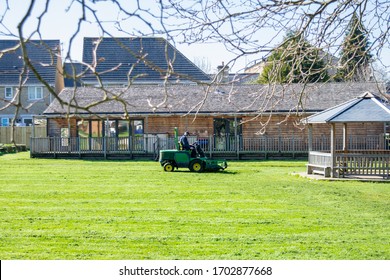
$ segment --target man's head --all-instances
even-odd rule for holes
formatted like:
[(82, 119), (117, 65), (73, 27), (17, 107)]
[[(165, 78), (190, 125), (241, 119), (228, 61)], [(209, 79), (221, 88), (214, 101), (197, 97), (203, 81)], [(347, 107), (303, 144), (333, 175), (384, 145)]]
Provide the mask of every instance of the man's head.
[(184, 133), (184, 136), (188, 136), (189, 134), (188, 130), (187, 132), (186, 130)]

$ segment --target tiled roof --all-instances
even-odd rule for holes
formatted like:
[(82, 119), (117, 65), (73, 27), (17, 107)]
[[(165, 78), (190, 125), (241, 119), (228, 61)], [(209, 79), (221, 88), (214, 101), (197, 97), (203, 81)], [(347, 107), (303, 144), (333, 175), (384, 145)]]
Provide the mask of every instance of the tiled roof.
[[(203, 114), (259, 114), (263, 112), (276, 112), (305, 111), (309, 113), (316, 113), (345, 102), (367, 91), (378, 92), (378, 84), (370, 83), (327, 83), (305, 85), (295, 84), (287, 86), (279, 85), (275, 86), (261, 85), (239, 85), (232, 87), (210, 87), (195, 85), (173, 85), (169, 86), (155, 85), (134, 85), (128, 88), (108, 88), (106, 92), (97, 88), (87, 87), (77, 88), (75, 92), (72, 88), (65, 88), (59, 96), (66, 101), (72, 100), (71, 104), (83, 107), (89, 106), (89, 111), (71, 108), (69, 112), (77, 114), (93, 113), (102, 115), (117, 114), (123, 115), (126, 111), (130, 114), (184, 114), (188, 112)], [(63, 106), (55, 99), (44, 113), (48, 115), (53, 114), (65, 114), (68, 110), (67, 106)], [(106, 95), (109, 100), (103, 102)], [(298, 105), (299, 100), (301, 105)]]
[(360, 123), (367, 122), (390, 122), (390, 108), (389, 101), (367, 92), (362, 95), (352, 99), (344, 103), (331, 108), (327, 109), (308, 118), (308, 123), (351, 123), (356, 122)]
[[(101, 39), (96, 51), (96, 59), (98, 63), (96, 70), (100, 74), (104, 83), (128, 83), (128, 76), (136, 82), (152, 83), (163, 82), (170, 64), (174, 72), (169, 80), (174, 81), (178, 80), (183, 81), (185, 80), (204, 81), (210, 80), (208, 76), (173, 46), (163, 38), (150, 37), (116, 38), (92, 38), (88, 37), (84, 38), (83, 55), (83, 62), (89, 64), (93, 64), (94, 60), (94, 49), (97, 43)], [(97, 83), (96, 77), (90, 71), (88, 75), (82, 79), (87, 83)]]
[[(42, 78), (51, 85), (55, 84), (56, 69), (57, 63), (57, 56), (55, 55), (59, 53), (60, 40), (31, 40), (26, 43), (27, 52), (31, 63), (36, 69)], [(0, 84), (5, 85), (15, 85), (19, 84), (19, 76), (22, 70), (23, 70), (24, 62), (22, 58), (22, 51), (18, 40), (0, 40)], [(30, 70), (27, 74), (28, 79), (26, 84), (35, 84), (40, 83), (33, 72)], [(7, 51), (15, 48), (15, 50)]]
[(74, 77), (82, 71), (82, 64), (80, 63), (70, 63), (66, 62), (65, 64), (64, 62), (64, 71), (65, 75), (64, 80), (64, 86), (67, 87), (81, 86), (81, 82), (79, 80), (75, 80), (73, 77)]

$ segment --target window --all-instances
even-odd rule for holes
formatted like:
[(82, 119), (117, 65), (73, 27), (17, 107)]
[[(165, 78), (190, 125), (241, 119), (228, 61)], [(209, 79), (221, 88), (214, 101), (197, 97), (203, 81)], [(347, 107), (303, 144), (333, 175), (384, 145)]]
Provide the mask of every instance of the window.
[(90, 121), (81, 120), (77, 122), (78, 130), (78, 131), (80, 150), (90, 150), (91, 143), (90, 139), (88, 139), (90, 131)]
[(43, 87), (28, 87), (28, 99), (31, 100), (36, 100), (43, 99)]
[(129, 122), (126, 120), (119, 120), (118, 123), (118, 137), (129, 137), (130, 133), (129, 128)]
[(11, 87), (5, 87), (5, 99), (12, 99), (13, 97), (13, 88)]
[(0, 126), (6, 127), (7, 125), (8, 127), (11, 121), (11, 119), (9, 118), (1, 118), (1, 121)]
[(138, 136), (142, 136), (144, 133), (144, 125), (143, 120), (134, 120), (110, 120), (106, 121), (96, 120), (87, 120), (85, 121), (81, 120), (77, 122), (78, 130), (78, 135), (85, 138), (88, 137), (101, 137), (105, 136), (112, 137), (121, 137)]
[(67, 147), (69, 144), (69, 132), (68, 128), (61, 128), (61, 145), (65, 147)]
[(104, 121), (105, 134), (104, 135), (109, 137), (113, 137), (117, 136), (117, 122), (114, 120), (110, 121)]
[(89, 121), (84, 121), (82, 120), (77, 123), (78, 127), (78, 136), (85, 138), (89, 137), (90, 130)]
[(32, 119), (30, 118), (23, 118), (23, 125), (28, 126), (32, 126)]
[(92, 120), (90, 124), (90, 137), (103, 137), (103, 122), (99, 120)]
[(131, 120), (130, 122), (132, 135), (135, 136), (139, 136), (143, 134), (144, 133), (143, 120)]
[(214, 134), (215, 138), (214, 139), (215, 143), (214, 143), (216, 150), (221, 150), (234, 151), (236, 148), (237, 136), (242, 136), (242, 126), (238, 124), (240, 123), (241, 119), (233, 120), (235, 119), (214, 118)]

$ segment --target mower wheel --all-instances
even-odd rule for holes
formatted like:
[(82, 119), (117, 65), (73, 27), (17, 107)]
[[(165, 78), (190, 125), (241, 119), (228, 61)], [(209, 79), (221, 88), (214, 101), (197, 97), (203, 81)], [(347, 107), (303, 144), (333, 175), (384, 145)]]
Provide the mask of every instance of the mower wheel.
[(189, 167), (190, 171), (194, 172), (198, 172), (199, 173), (204, 171), (204, 165), (203, 161), (199, 160), (200, 159), (196, 159), (192, 161), (191, 160)]
[(168, 162), (164, 164), (163, 167), (164, 171), (169, 172), (175, 171), (174, 170), (174, 166), (169, 162)]

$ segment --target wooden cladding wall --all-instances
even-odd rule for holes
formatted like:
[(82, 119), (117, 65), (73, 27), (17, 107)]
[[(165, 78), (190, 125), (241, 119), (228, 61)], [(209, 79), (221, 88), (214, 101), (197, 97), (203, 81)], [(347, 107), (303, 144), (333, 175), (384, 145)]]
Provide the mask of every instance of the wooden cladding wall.
[(71, 131), (69, 136), (72, 137), (76, 137), (77, 135), (77, 128), (76, 119), (69, 119), (69, 121), (65, 118), (58, 118), (54, 119), (48, 119), (47, 123), (48, 129), (48, 136), (51, 137), (61, 137), (61, 129), (66, 128), (70, 128)]
[[(177, 126), (180, 135), (185, 131), (189, 131), (190, 133), (199, 137), (208, 137), (214, 135), (214, 118), (234, 120), (233, 116), (197, 116), (195, 119), (193, 115), (183, 116), (178, 115), (170, 116), (151, 116), (138, 117), (135, 119), (143, 119), (144, 123), (144, 133), (149, 134), (167, 134), (172, 137), (174, 129)], [(271, 117), (265, 116), (254, 119), (250, 116), (237, 116), (236, 119), (242, 121), (242, 136), (246, 138), (252, 138), (259, 137), (263, 135), (273, 137), (300, 137), (304, 138), (308, 136), (307, 127), (296, 117), (276, 114)], [(384, 124), (380, 123), (352, 123), (347, 125), (348, 134), (359, 136), (372, 136), (384, 134)], [(61, 137), (61, 129), (70, 127), (71, 131), (70, 136), (73, 137), (77, 136), (77, 126), (76, 119), (70, 119), (70, 121), (64, 118), (48, 119), (48, 137)], [(324, 136), (330, 136), (330, 124), (315, 124), (313, 127), (313, 137)], [(336, 136), (342, 136), (343, 130), (342, 124), (336, 124)], [(115, 119), (114, 117), (109, 119)]]
[(199, 116), (195, 118), (192, 116), (170, 116), (166, 117), (156, 116), (157, 117), (151, 116), (145, 118), (145, 129), (146, 133), (168, 133), (169, 135), (173, 135), (174, 129), (176, 126), (178, 129), (179, 135), (183, 134), (185, 131), (189, 131), (192, 134), (198, 135), (200, 137), (207, 137), (213, 134), (213, 118), (211, 117)]

